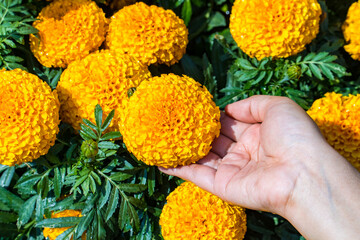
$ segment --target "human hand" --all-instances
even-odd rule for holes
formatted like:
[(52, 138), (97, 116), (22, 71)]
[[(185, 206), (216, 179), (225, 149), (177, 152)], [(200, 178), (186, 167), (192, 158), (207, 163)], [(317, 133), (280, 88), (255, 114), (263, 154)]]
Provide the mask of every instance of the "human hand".
[[(268, 211), (284, 216), (306, 237), (317, 239), (331, 239), (327, 237), (335, 238), (336, 234), (328, 230), (332, 226), (341, 236), (345, 236), (345, 232), (340, 233), (336, 228), (342, 222), (344, 232), (346, 227), (349, 235), (355, 233), (352, 226), (348, 224), (354, 220), (351, 216), (352, 212), (345, 209), (334, 209), (332, 205), (336, 202), (344, 202), (343, 196), (348, 196), (347, 206), (357, 203), (360, 198), (358, 188), (360, 180), (359, 175), (324, 139), (316, 125), (301, 107), (288, 98), (268, 96), (254, 96), (247, 99), (228, 105), (221, 117), (222, 128), (220, 136), (215, 140), (211, 151), (206, 157), (195, 164), (169, 169), (159, 168), (162, 172), (182, 178), (191, 182), (231, 203), (252, 209)], [(347, 181), (348, 185), (344, 186), (339, 183), (339, 179)], [(331, 222), (322, 220), (328, 216)]]

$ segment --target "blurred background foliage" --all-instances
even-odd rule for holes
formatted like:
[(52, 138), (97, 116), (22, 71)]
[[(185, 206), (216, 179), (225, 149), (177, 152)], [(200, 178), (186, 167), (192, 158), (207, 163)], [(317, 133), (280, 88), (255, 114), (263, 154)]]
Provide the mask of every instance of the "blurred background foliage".
[[(74, 134), (70, 126), (62, 123), (57, 141), (48, 154), (31, 163), (15, 167), (0, 166), (0, 239), (43, 239), (42, 228), (48, 226), (75, 226), (65, 232), (59, 239), (66, 239), (72, 235), (77, 240), (85, 230), (89, 239), (151, 239), (161, 239), (158, 218), (167, 196), (182, 180), (159, 173), (157, 168), (144, 165), (127, 152), (121, 141), (111, 142), (109, 136), (102, 135), (102, 126), (85, 120), (81, 136)], [(189, 30), (189, 43), (186, 54), (180, 62), (170, 67), (163, 65), (151, 65), (150, 69), (154, 76), (163, 73), (187, 74), (206, 86), (213, 95), (216, 103), (222, 108), (230, 103), (257, 94), (289, 96), (305, 109), (309, 108), (314, 100), (331, 91), (346, 94), (357, 94), (360, 89), (360, 64), (350, 58), (343, 48), (344, 42), (341, 30), (348, 8), (354, 1), (319, 0), (323, 10), (320, 32), (315, 40), (301, 54), (285, 59), (275, 60), (268, 58), (259, 61), (248, 57), (237, 47), (228, 29), (232, 0), (146, 0), (146, 4), (154, 4), (172, 10), (184, 20)], [(0, 68), (12, 69), (21, 68), (37, 75), (55, 89), (63, 69), (42, 67), (29, 50), (28, 35), (38, 33), (31, 25), (39, 12), (49, 2), (38, 0), (0, 0)], [(247, 210), (248, 218), (248, 229), (245, 239), (303, 239), (300, 235), (285, 219), (269, 213)], [(99, 151), (94, 159), (85, 157), (80, 152), (81, 141), (91, 139), (99, 143)], [(85, 217), (52, 220), (48, 218), (53, 210), (80, 209)], [(98, 4), (103, 8), (109, 18), (114, 12), (105, 1), (97, 0)], [(99, 109), (94, 112), (98, 118), (103, 116)], [(71, 196), (60, 200), (64, 193), (71, 193)], [(90, 129), (95, 129), (98, 134), (93, 135)], [(113, 138), (120, 133), (112, 133)]]

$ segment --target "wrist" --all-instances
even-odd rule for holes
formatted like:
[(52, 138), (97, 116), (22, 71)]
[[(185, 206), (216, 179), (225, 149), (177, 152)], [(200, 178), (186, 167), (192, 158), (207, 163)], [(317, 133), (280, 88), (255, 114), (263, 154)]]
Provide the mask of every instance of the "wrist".
[(354, 239), (359, 236), (360, 226), (360, 179), (359, 174), (346, 160), (327, 144), (322, 144), (320, 150), (319, 148), (311, 150), (305, 155), (301, 165), (302, 168), (297, 179), (294, 189), (290, 197), (285, 210), (282, 215), (290, 221), (306, 239)]

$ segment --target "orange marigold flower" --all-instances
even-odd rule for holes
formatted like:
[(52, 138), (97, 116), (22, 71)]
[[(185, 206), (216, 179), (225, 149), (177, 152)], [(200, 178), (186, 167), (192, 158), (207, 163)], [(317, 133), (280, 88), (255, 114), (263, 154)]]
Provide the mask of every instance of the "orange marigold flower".
[(360, 60), (360, 37), (359, 33), (360, 23), (360, 2), (354, 2), (350, 7), (347, 14), (347, 17), (342, 27), (344, 37), (347, 43), (348, 44), (344, 46), (344, 48), (351, 56), (354, 60)]
[[(49, 238), (49, 240), (54, 240), (65, 231), (71, 227), (64, 227), (62, 228), (44, 228), (43, 233), (43, 234), (45, 238)], [(70, 217), (82, 217), (81, 212), (82, 211), (76, 210), (65, 210), (58, 213), (53, 213), (51, 214), (51, 218)], [(86, 240), (86, 233), (84, 233), (81, 237), (82, 240)]]
[(40, 19), (33, 23), (33, 26), (39, 30), (39, 38), (30, 34), (30, 46), (33, 53), (40, 63), (47, 67), (65, 67), (71, 62), (82, 58), (98, 48), (105, 39), (107, 24), (107, 20), (103, 11), (97, 6), (95, 2), (88, 0), (56, 0), (51, 3), (42, 10), (37, 18)]
[(189, 239), (228, 240), (234, 239), (239, 240), (243, 239), (246, 231), (246, 218), (245, 209), (241, 207), (231, 205), (218, 197), (198, 187), (194, 184), (190, 182), (184, 182), (171, 193), (167, 198), (167, 203), (163, 208), (160, 218), (160, 222), (162, 235), (165, 240)]
[(328, 142), (332, 146), (356, 168), (360, 171), (360, 95), (354, 95), (344, 96), (331, 92), (333, 93), (328, 93), (322, 98), (315, 101), (312, 106), (307, 112), (317, 124)]
[(0, 164), (12, 166), (16, 164), (32, 161), (47, 153), (50, 147), (54, 145), (58, 131), (60, 105), (56, 91), (51, 91), (50, 87), (36, 76), (25, 71), (18, 69), (7, 71), (3, 69), (0, 73)]
[(108, 47), (112, 50), (130, 54), (138, 59), (143, 63), (149, 65), (154, 63), (171, 65), (179, 61), (185, 53), (188, 40), (188, 31), (183, 20), (178, 17), (172, 10), (167, 10), (153, 5), (149, 6), (142, 2), (139, 2), (123, 8), (112, 16), (106, 41)]
[(127, 55), (118, 55), (108, 50), (98, 52), (92, 53), (83, 59), (73, 62), (69, 66), (62, 74), (57, 87), (59, 95), (59, 99), (61, 104), (60, 115), (63, 121), (71, 124), (76, 130), (80, 130), (80, 124), (83, 118), (95, 122), (94, 113), (94, 108), (98, 103), (101, 107), (106, 115), (115, 108), (115, 115), (109, 127), (109, 131), (118, 131), (119, 112), (123, 107), (123, 101), (128, 99), (127, 92), (129, 88), (137, 87), (140, 82), (152, 77), (147, 67), (141, 64), (132, 57)]
[(317, 0), (296, 0), (292, 1), (284, 0), (235, 0), (230, 18), (230, 31), (239, 48), (251, 57), (255, 57), (259, 60), (266, 57), (284, 58), (298, 53), (305, 49), (305, 45), (311, 42), (316, 36), (319, 31), (320, 16), (322, 11), (320, 6)]
[(207, 155), (211, 148), (211, 144), (215, 137), (219, 136), (220, 128), (220, 111), (213, 101), (212, 96), (207, 89), (191, 78), (186, 76), (181, 77), (173, 74), (164, 74), (159, 77), (154, 77), (148, 81), (142, 82), (131, 97), (121, 114), (120, 128), (124, 142), (129, 150), (139, 159), (150, 165), (162, 166), (167, 168), (179, 165), (188, 165), (197, 161)]

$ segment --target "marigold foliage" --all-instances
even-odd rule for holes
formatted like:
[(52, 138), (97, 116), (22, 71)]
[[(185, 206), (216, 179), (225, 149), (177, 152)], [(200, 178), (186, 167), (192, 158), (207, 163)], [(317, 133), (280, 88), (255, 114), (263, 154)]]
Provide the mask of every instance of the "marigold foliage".
[[(62, 228), (44, 228), (43, 233), (43, 234), (45, 238), (49, 238), (49, 240), (54, 240), (65, 231), (71, 227), (64, 227)], [(53, 213), (51, 214), (51, 218), (70, 217), (81, 217), (81, 211), (77, 210), (65, 210), (58, 213)], [(84, 233), (81, 237), (82, 240), (86, 240), (86, 234)]]
[(154, 77), (148, 81), (142, 82), (131, 97), (122, 114), (120, 125), (120, 130), (128, 150), (134, 154), (138, 159), (143, 161), (149, 165), (154, 165), (166, 167), (174, 167), (178, 165), (187, 165), (196, 162), (207, 154), (211, 148), (211, 144), (215, 137), (219, 136), (220, 128), (220, 110), (212, 100), (212, 96), (205, 87), (203, 87), (193, 79), (187, 76), (178, 76), (174, 74), (164, 74), (159, 77)]
[(61, 104), (60, 115), (63, 121), (71, 124), (76, 130), (80, 130), (80, 124), (84, 118), (95, 122), (94, 113), (94, 108), (97, 104), (101, 105), (105, 114), (108, 114), (111, 110), (115, 109), (115, 115), (107, 131), (118, 131), (119, 113), (123, 107), (123, 101), (128, 99), (127, 94), (128, 89), (132, 87), (137, 87), (140, 82), (151, 77), (151, 73), (148, 71), (147, 67), (141, 64), (132, 57), (127, 55), (117, 55), (105, 49), (104, 51), (96, 52), (89, 55), (82, 60), (78, 60), (70, 64), (66, 70), (62, 74), (57, 87), (59, 94), (59, 99)]
[(312, 106), (307, 112), (317, 124), (328, 142), (332, 146), (356, 168), (360, 171), (360, 95), (353, 95), (345, 96), (332, 92), (333, 93), (328, 93), (322, 98), (315, 101)]
[(284, 0), (236, 0), (233, 6), (229, 26), (231, 33), (239, 48), (251, 57), (255, 57), (259, 60), (266, 57), (284, 58), (298, 53), (305, 49), (305, 45), (311, 42), (316, 36), (319, 31), (319, 25), (321, 12), (321, 8), (317, 0), (296, 0), (292, 1)]
[(360, 37), (359, 33), (360, 23), (360, 3), (358, 2), (354, 2), (350, 7), (347, 14), (347, 17), (342, 27), (343, 33), (345, 39), (348, 44), (344, 46), (344, 48), (351, 56), (354, 60), (360, 60)]
[(36, 76), (20, 69), (16, 69), (11, 71), (0, 70), (0, 160), (0, 164), (12, 166), (18, 164), (31, 161), (47, 153), (50, 147), (54, 145), (57, 134), (59, 130), (58, 126), (59, 122), (59, 101), (56, 91), (51, 91), (50, 87)]
[(143, 63), (149, 65), (154, 63), (171, 65), (179, 61), (185, 53), (188, 42), (188, 31), (183, 20), (178, 17), (172, 10), (166, 10), (155, 5), (149, 6), (141, 2), (139, 2), (123, 8), (112, 16), (106, 41), (108, 47), (112, 50), (130, 54)]
[(171, 193), (167, 198), (167, 203), (163, 208), (160, 218), (160, 222), (162, 234), (165, 240), (186, 239), (230, 240), (233, 239), (239, 240), (243, 239), (246, 231), (246, 216), (244, 208), (237, 206), (233, 206), (222, 200), (218, 197), (198, 187), (194, 184), (190, 182), (184, 182)]
[(40, 63), (47, 67), (65, 67), (72, 61), (81, 59), (98, 48), (105, 39), (105, 35), (107, 30), (107, 20), (103, 11), (97, 6), (95, 2), (88, 0), (56, 0), (51, 3), (42, 10), (37, 18), (40, 19), (33, 23), (33, 26), (39, 30), (39, 38), (34, 35), (30, 35), (30, 46), (33, 53)]

